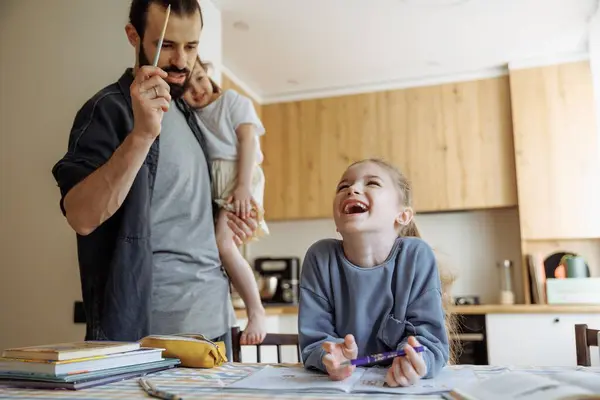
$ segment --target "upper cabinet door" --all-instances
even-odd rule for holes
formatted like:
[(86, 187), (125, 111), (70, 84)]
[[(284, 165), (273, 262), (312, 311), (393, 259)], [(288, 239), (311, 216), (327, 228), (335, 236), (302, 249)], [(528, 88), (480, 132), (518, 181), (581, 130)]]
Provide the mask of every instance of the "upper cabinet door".
[(443, 211), (515, 206), (517, 202), (511, 113), (508, 76), (483, 80), (409, 89), (267, 105), (262, 106), (263, 120), (267, 132), (262, 141), (265, 158), (264, 166), (266, 178), (265, 200), (266, 216), (270, 220), (285, 219), (327, 218), (332, 216), (332, 202), (336, 185), (345, 168), (353, 161), (373, 157), (384, 158), (399, 167), (413, 183), (415, 207), (417, 211)]
[(389, 136), (395, 150), (389, 157), (398, 165), (402, 166), (413, 183), (416, 211), (445, 211), (516, 206), (517, 199), (513, 138), (508, 77), (504, 77), (411, 89), (390, 93), (399, 111), (391, 113)]
[(519, 210), (521, 225), (521, 235), (523, 239), (571, 239), (600, 237), (600, 149), (599, 134), (596, 124), (593, 84), (589, 62), (580, 62), (510, 71), (510, 79), (518, 184)]

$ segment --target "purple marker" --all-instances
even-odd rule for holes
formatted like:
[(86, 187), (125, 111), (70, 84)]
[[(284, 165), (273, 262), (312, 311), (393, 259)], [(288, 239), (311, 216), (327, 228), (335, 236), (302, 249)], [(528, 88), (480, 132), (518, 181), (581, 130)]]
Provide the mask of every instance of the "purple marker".
[[(405, 356), (406, 354), (404, 350), (398, 350), (396, 351), (386, 352), (352, 360), (346, 361), (340, 364), (340, 366), (344, 366), (351, 365), (357, 366), (369, 364), (396, 357)], [(412, 347), (417, 353), (422, 352), (425, 350), (423, 346)]]

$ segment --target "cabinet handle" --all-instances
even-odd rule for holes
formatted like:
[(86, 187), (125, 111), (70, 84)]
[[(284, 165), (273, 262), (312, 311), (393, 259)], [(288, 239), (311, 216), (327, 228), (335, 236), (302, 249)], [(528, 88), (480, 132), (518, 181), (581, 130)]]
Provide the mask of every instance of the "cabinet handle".
[(484, 335), (480, 333), (461, 333), (457, 334), (451, 335), (451, 339), (457, 341), (463, 341), (476, 342), (474, 341), (480, 342), (484, 341)]
[(554, 318), (553, 322), (555, 323), (559, 323), (560, 321), (561, 320), (557, 317), (555, 318)]

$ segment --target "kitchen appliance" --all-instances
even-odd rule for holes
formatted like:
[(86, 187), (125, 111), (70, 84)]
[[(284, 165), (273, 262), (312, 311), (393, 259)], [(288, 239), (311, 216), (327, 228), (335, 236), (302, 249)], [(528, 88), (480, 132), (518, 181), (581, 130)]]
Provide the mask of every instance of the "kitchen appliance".
[(454, 297), (454, 304), (458, 306), (469, 305), (480, 305), (480, 301), (479, 296), (473, 295), (470, 295), (466, 296), (460, 296)]
[(458, 358), (456, 361), (457, 364), (478, 365), (488, 365), (487, 339), (486, 328), (486, 320), (484, 314), (458, 314), (458, 323), (457, 330), (451, 338), (458, 343)]
[(277, 258), (265, 257), (255, 258), (254, 269), (258, 275), (257, 282), (262, 302), (264, 303), (273, 304), (298, 304), (299, 293), (300, 261), (298, 257), (281, 257)]
[[(486, 325), (485, 314), (462, 314), (459, 307), (457, 313), (457, 319), (456, 330), (451, 338), (458, 344), (459, 349), (458, 354), (457, 364), (484, 365), (488, 364), (487, 344)], [(480, 296), (472, 295), (452, 297), (456, 306), (475, 306), (474, 308), (480, 305)]]

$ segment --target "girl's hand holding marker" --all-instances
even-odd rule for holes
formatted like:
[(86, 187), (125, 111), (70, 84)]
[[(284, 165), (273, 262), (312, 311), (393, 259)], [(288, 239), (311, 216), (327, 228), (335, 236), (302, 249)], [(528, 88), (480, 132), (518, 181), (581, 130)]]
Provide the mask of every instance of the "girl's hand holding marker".
[(404, 348), (406, 355), (404, 356), (394, 358), (393, 362), (388, 371), (386, 377), (386, 382), (390, 387), (403, 386), (408, 386), (416, 384), (427, 372), (427, 367), (424, 359), (422, 353), (419, 353), (414, 349), (421, 346), (414, 336), (408, 337), (408, 343)]
[(322, 345), (327, 354), (323, 358), (323, 363), (329, 375), (332, 380), (341, 380), (345, 379), (351, 375), (357, 366), (369, 364), (391, 358), (395, 358), (386, 375), (386, 384), (391, 387), (415, 385), (427, 372), (427, 368), (423, 357), (420, 353), (424, 352), (424, 347), (420, 345), (414, 336), (409, 337), (408, 342), (402, 350), (394, 352), (384, 353), (357, 359), (357, 346), (353, 335), (346, 335), (343, 343), (326, 342)]

